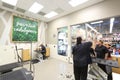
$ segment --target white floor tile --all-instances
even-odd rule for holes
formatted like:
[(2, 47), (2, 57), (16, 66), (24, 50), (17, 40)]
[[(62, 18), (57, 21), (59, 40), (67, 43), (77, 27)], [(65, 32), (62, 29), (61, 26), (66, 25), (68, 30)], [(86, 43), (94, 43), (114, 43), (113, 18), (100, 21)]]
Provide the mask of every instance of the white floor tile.
[[(35, 76), (34, 80), (74, 80), (73, 69), (73, 65), (66, 62), (60, 60), (48, 58), (50, 59), (46, 60), (43, 62), (35, 64)], [(120, 74), (113, 73), (113, 80), (120, 80)], [(29, 66), (30, 65), (27, 65), (27, 69)]]
[(120, 74), (114, 73), (113, 74), (113, 80), (120, 80)]

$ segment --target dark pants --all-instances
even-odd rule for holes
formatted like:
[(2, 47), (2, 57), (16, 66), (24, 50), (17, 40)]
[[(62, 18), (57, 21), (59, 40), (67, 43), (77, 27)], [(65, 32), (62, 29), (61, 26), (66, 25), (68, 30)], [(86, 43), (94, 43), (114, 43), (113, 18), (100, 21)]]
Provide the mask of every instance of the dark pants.
[(42, 53), (43, 57), (43, 60), (47, 59), (46, 58), (45, 53)]
[(87, 77), (88, 65), (83, 67), (79, 67), (74, 65), (74, 72), (75, 80), (87, 80)]
[(106, 80), (113, 80), (112, 73), (109, 73), (108, 75), (108, 79)]
[(106, 73), (107, 73), (106, 69), (106, 65), (98, 64), (99, 67)]
[(113, 80), (112, 75), (112, 67), (110, 66), (106, 66), (106, 70), (108, 75), (108, 79), (106, 80)]

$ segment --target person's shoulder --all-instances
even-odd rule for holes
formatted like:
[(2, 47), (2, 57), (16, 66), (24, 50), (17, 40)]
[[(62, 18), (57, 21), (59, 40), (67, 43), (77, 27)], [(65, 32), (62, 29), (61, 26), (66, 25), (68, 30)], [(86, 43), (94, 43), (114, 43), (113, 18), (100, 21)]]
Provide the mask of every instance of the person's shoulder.
[(72, 50), (76, 50), (77, 49), (77, 45), (73, 45), (75, 46), (72, 46)]
[(103, 48), (108, 48), (106, 46), (102, 45)]
[(92, 46), (92, 42), (88, 41), (90, 42), (84, 42), (83, 45), (88, 46)]
[(103, 49), (107, 49), (107, 47), (103, 45), (102, 46)]
[(77, 48), (83, 45), (81, 44), (77, 44), (79, 45), (74, 45), (73, 48)]
[(71, 47), (74, 48), (77, 46), (75, 45), (73, 46)]
[(82, 43), (84, 44), (92, 44), (92, 42), (88, 41), (86, 42)]

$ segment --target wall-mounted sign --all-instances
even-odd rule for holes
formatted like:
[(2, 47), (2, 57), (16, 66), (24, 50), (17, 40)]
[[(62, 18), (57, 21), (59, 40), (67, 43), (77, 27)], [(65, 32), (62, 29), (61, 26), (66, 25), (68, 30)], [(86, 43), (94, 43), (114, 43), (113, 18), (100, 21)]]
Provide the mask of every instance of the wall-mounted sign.
[(30, 20), (23, 18), (15, 16), (13, 16), (13, 22), (12, 37), (12, 41), (27, 42), (32, 41), (36, 42), (34, 41), (37, 41), (38, 37), (38, 22), (31, 20)]

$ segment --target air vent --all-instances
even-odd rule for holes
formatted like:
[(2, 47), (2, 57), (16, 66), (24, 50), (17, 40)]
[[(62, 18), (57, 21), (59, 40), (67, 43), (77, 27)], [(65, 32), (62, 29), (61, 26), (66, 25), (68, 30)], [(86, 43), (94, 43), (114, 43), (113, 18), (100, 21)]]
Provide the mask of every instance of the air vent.
[(37, 13), (42, 16), (43, 16), (47, 13), (42, 12)]
[(14, 9), (14, 6), (8, 4), (3, 2), (2, 5), (2, 6), (12, 9)]
[(16, 11), (23, 13), (25, 13), (26, 10), (20, 8), (16, 8)]
[(4, 11), (4, 10), (0, 8), (0, 12)]
[(64, 10), (60, 8), (58, 8), (54, 11), (58, 13), (59, 13), (59, 14), (64, 12)]

